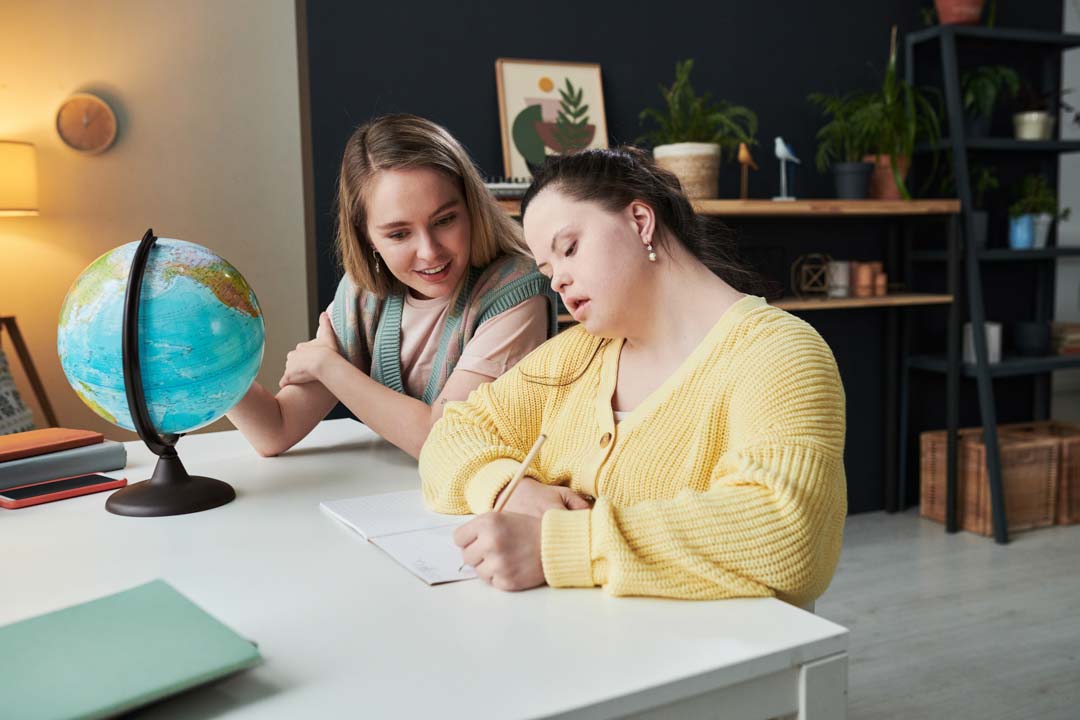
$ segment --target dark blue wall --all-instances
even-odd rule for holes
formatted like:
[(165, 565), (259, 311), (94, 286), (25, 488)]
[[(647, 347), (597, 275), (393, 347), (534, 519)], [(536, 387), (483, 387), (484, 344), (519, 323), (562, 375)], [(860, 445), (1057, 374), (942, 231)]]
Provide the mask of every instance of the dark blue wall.
[[(354, 126), (377, 114), (401, 111), (424, 115), (444, 125), (466, 145), (486, 175), (502, 174), (502, 162), (494, 65), (498, 57), (596, 62), (601, 65), (610, 142), (631, 142), (639, 135), (638, 112), (660, 102), (657, 84), (670, 84), (676, 60), (693, 57), (695, 89), (753, 108), (761, 121), (756, 156), (762, 169), (752, 177), (751, 196), (768, 197), (776, 193), (779, 175), (771, 152), (773, 135), (783, 135), (806, 162), (799, 180), (802, 197), (831, 197), (831, 180), (813, 170), (814, 139), (821, 117), (804, 99), (812, 91), (840, 92), (876, 87), (886, 61), (890, 26), (897, 23), (902, 33), (921, 27), (917, 3), (906, 0), (855, 0), (720, 2), (570, 2), (555, 0), (541, 3), (440, 2), (336, 2), (308, 0), (307, 15), (312, 142), (317, 217), (319, 306), (329, 303), (339, 275), (332, 258), (333, 202), (341, 150)], [(863, 310), (804, 314), (834, 348), (848, 395), (847, 467), (852, 512), (883, 508), (882, 312)], [(786, 284), (786, 266), (801, 253), (826, 251), (839, 258), (882, 259), (886, 222), (794, 220), (786, 223), (756, 221), (739, 224), (741, 243), (761, 269)], [(1055, 30), (1061, 28), (1061, 3), (1057, 0), (999, 4), (999, 25)], [(737, 196), (737, 165), (722, 167), (721, 197)], [(940, 425), (937, 407), (926, 407), (927, 423)]]

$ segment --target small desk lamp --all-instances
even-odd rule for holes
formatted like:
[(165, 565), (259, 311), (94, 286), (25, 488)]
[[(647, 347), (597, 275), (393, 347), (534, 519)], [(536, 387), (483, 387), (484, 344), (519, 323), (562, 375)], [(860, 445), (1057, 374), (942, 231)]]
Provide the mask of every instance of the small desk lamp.
[[(36, 155), (34, 145), (24, 142), (0, 140), (0, 217), (23, 216), (38, 216)], [(7, 330), (40, 406), (48, 422), (54, 426), (58, 425), (57, 419), (46, 395), (44, 387), (30, 357), (29, 350), (19, 330), (14, 317), (0, 312), (0, 331)]]

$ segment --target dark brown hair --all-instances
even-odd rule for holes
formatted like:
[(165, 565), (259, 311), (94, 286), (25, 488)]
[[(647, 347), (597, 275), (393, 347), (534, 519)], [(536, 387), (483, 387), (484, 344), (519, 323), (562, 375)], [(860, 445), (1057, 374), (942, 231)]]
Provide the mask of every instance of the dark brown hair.
[(649, 204), (656, 216), (659, 229), (652, 244), (662, 247), (667, 242), (677, 242), (716, 275), (740, 292), (761, 295), (766, 294), (766, 286), (759, 274), (738, 258), (733, 231), (720, 223), (710, 222), (695, 212), (675, 175), (659, 167), (647, 152), (631, 145), (612, 149), (589, 149), (568, 155), (551, 157), (540, 168), (521, 201), (521, 213), (523, 218), (531, 201), (543, 190), (549, 186), (576, 200), (595, 202), (612, 212), (620, 212), (635, 200)]

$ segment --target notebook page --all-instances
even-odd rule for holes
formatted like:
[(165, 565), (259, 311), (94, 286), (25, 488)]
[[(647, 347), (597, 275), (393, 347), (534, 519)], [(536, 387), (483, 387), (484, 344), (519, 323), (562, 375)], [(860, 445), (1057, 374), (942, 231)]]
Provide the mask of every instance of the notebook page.
[(411, 490), (320, 502), (322, 509), (369, 540), (385, 536), (441, 527), (455, 527), (471, 519), (472, 515), (444, 515), (427, 510), (424, 505), (421, 490)]
[(476, 578), (476, 574), (472, 567), (466, 566), (462, 567), (462, 552), (453, 542), (453, 535), (457, 525), (434, 528), (415, 532), (382, 536), (371, 541), (407, 569), (429, 585)]

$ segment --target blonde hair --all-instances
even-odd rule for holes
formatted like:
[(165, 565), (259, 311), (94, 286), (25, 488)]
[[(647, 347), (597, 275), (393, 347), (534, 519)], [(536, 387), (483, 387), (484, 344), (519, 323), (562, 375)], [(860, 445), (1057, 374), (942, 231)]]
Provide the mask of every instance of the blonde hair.
[(469, 263), (475, 267), (485, 267), (499, 256), (505, 254), (529, 256), (519, 225), (500, 208), (484, 185), (480, 175), (464, 148), (446, 129), (431, 121), (410, 114), (395, 114), (379, 117), (358, 127), (346, 143), (342, 161), (338, 191), (338, 223), (336, 245), (339, 262), (354, 284), (361, 289), (383, 298), (403, 285), (385, 268), (375, 273), (375, 251), (367, 232), (367, 214), (365, 194), (374, 178), (382, 171), (425, 167), (439, 171), (456, 183), (463, 196), (470, 218)]

